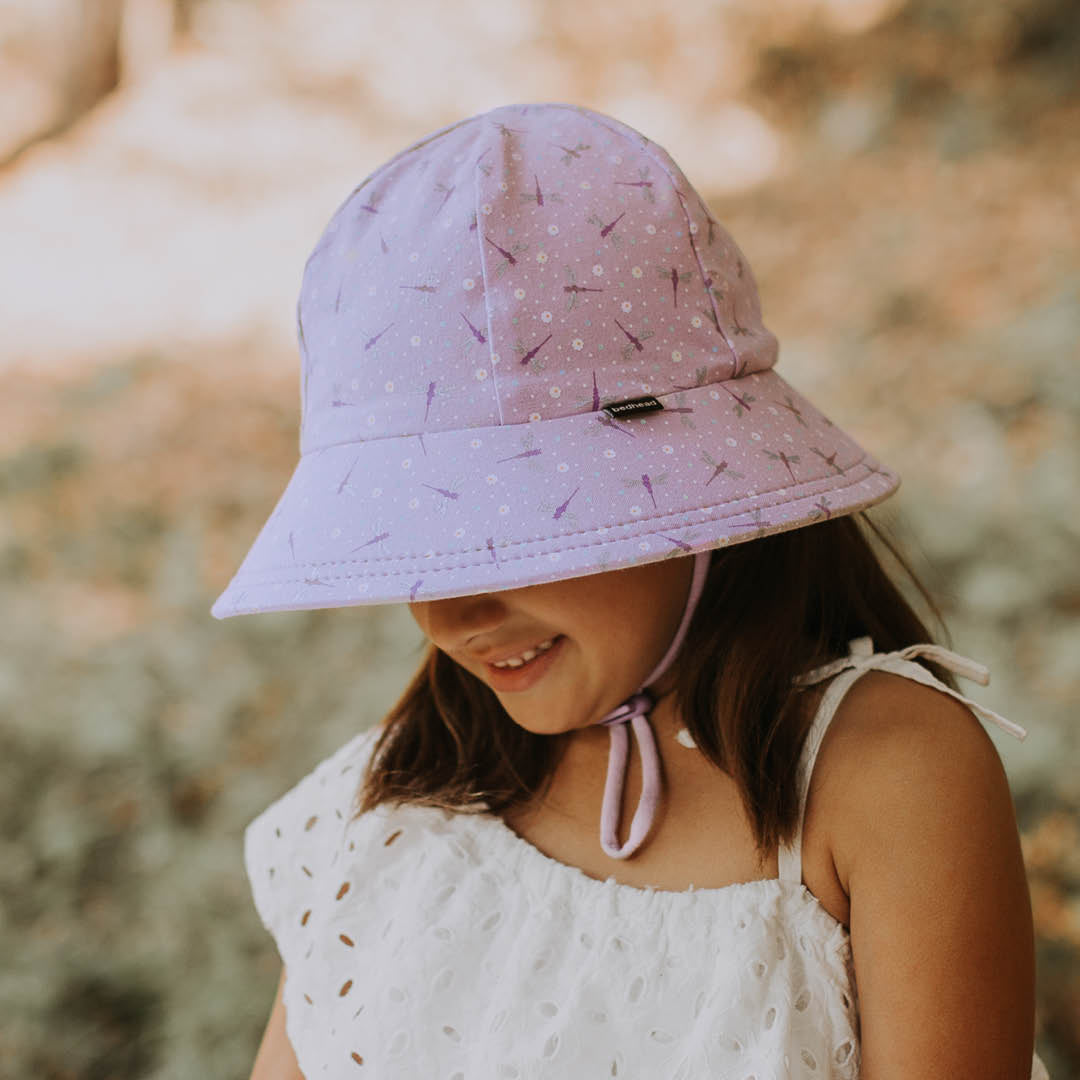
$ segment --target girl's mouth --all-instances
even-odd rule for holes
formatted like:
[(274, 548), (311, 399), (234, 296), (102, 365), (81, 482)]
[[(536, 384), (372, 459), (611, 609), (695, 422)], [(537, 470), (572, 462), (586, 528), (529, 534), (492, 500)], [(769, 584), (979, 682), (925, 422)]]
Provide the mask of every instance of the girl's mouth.
[(499, 667), (487, 662), (485, 667), (489, 683), (495, 690), (508, 692), (521, 691), (528, 689), (537, 683), (555, 663), (561, 653), (565, 635), (558, 635), (550, 648), (536, 656), (519, 667)]

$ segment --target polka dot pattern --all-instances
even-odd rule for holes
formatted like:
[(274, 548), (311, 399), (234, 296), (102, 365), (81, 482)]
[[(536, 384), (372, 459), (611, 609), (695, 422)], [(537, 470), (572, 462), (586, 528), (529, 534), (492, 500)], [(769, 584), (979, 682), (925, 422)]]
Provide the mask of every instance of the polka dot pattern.
[[(250, 612), (397, 602), (499, 590), (628, 566), (762, 536), (867, 507), (895, 491), (899, 481), (776, 373), (777, 338), (764, 326), (754, 277), (746, 257), (663, 148), (611, 117), (572, 104), (505, 105), (435, 132), (400, 152), (363, 181), (336, 211), (306, 263), (296, 317), (301, 364), (301, 458), (275, 509), (211, 613), (220, 618)], [(647, 396), (656, 400), (654, 410), (613, 416), (604, 407)]]

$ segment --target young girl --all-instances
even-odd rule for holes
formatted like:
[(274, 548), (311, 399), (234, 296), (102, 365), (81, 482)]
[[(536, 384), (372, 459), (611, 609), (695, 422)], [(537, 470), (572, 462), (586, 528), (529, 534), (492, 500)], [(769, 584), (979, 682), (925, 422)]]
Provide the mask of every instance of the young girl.
[(298, 307), (302, 400), (301, 461), (214, 615), (406, 602), (431, 646), (422, 667), (382, 725), (355, 737), (249, 825), (244, 849), (256, 905), (283, 958), (282, 980), (252, 1077), (365, 1077), (407, 1080), (871, 1078), (877, 1080), (1047, 1077), (1034, 1049), (1034, 948), (1030, 902), (1007, 778), (981, 719), (1022, 738), (1026, 731), (958, 693), (956, 674), (986, 684), (986, 668), (937, 645), (877, 561), (862, 510), (892, 494), (900, 481), (774, 372), (778, 342), (762, 323), (753, 273), (741, 252), (664, 149), (613, 118), (568, 104), (504, 106), (432, 133), (379, 167), (342, 203), (307, 262)]

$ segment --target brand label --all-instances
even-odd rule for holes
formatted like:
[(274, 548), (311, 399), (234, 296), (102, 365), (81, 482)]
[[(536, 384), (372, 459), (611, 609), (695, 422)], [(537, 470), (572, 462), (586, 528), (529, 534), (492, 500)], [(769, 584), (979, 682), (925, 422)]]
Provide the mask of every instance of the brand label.
[(632, 417), (638, 414), (663, 410), (664, 406), (656, 397), (649, 395), (606, 404), (602, 409), (611, 419)]

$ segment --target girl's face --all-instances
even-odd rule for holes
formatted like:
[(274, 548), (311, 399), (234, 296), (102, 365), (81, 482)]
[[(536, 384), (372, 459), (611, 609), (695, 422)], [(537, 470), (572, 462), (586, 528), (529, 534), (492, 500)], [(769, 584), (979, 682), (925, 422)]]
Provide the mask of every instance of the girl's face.
[[(408, 606), (420, 629), (439, 649), (492, 688), (509, 715), (517, 724), (539, 735), (588, 728), (634, 693), (662, 658), (674, 637), (688, 598), (694, 559), (686, 556), (564, 581), (463, 597), (413, 603)], [(539, 657), (514, 674), (509, 668), (502, 677), (487, 661), (518, 654), (553, 637), (558, 639), (550, 654)], [(674, 673), (670, 667), (649, 690), (658, 697), (670, 688)], [(509, 682), (530, 684), (510, 688)]]

